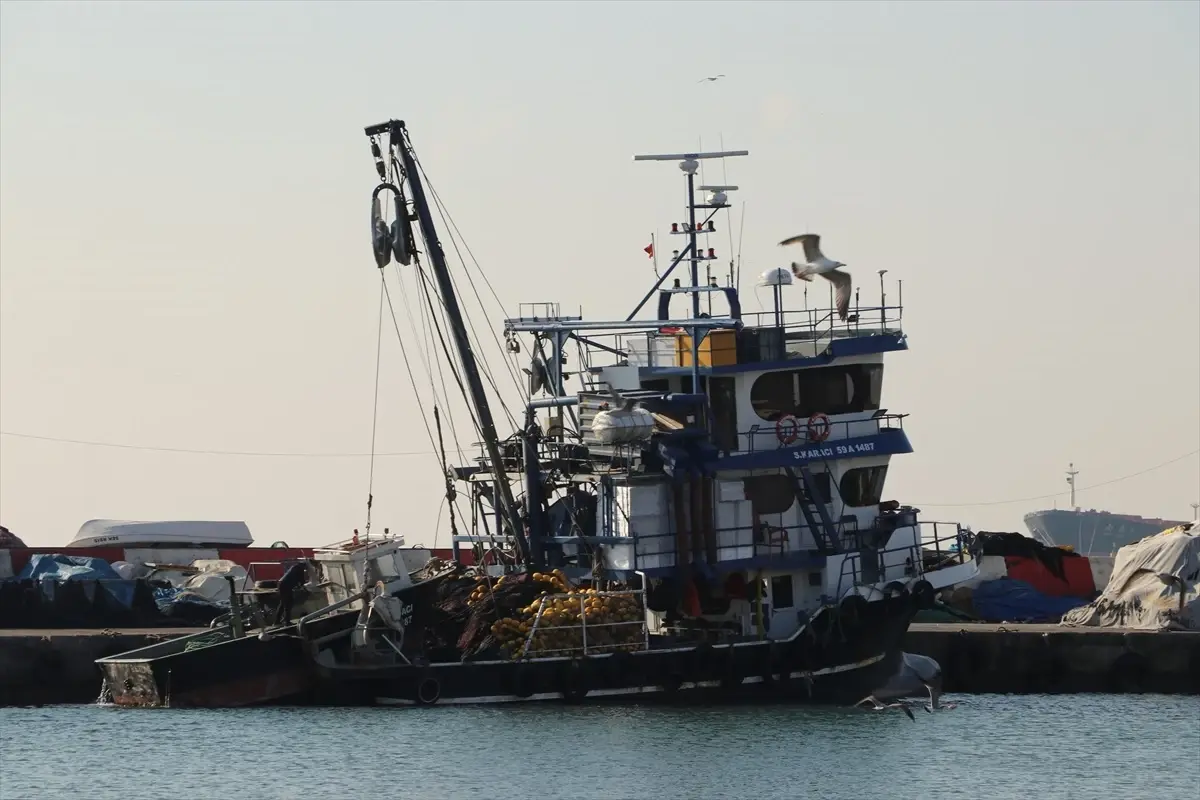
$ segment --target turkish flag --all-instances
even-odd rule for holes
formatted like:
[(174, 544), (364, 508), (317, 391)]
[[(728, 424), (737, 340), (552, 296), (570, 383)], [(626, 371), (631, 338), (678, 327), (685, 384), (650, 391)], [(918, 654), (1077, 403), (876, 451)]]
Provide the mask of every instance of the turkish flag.
[(644, 251), (647, 253), (648, 257), (653, 258), (654, 252), (654, 247), (653, 242), (644, 248)]

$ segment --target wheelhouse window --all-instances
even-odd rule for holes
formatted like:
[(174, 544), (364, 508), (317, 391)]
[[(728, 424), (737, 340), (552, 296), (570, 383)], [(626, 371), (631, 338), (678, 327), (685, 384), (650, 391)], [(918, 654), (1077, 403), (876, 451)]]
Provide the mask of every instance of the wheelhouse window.
[(887, 471), (887, 465), (849, 469), (843, 476), (839, 485), (840, 493), (845, 504), (852, 507), (860, 507), (876, 505), (880, 502)]
[(755, 476), (744, 479), (745, 498), (751, 502), (754, 513), (759, 515), (784, 513), (793, 505), (796, 495), (794, 485), (790, 477), (785, 474), (772, 474)]
[(882, 364), (853, 364), (840, 366), (770, 372), (757, 377), (751, 388), (751, 404), (760, 419), (773, 422), (788, 414), (804, 418), (820, 411), (829, 415), (878, 410), (881, 396)]
[(810, 502), (815, 502), (823, 504), (829, 504), (832, 500), (832, 483), (830, 473), (823, 471), (811, 472), (815, 491), (815, 497), (810, 497), (808, 492), (801, 481), (801, 491)]
[(771, 577), (771, 597), (773, 601), (773, 607), (777, 609), (786, 609), (794, 607), (794, 595), (792, 575), (782, 575)]

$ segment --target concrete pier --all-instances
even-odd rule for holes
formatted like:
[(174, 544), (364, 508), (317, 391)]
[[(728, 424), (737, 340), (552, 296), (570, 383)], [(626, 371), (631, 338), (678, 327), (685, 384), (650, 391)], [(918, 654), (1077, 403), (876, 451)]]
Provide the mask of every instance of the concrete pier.
[(159, 628), (113, 630), (75, 629), (0, 629), (0, 706), (20, 706), (71, 703), (90, 703), (97, 699), (101, 686), (101, 677), (95, 659), (125, 652), (163, 640), (197, 632), (197, 628)]
[(1072, 628), (1051, 624), (921, 623), (911, 625), (904, 644), (907, 651), (932, 657), (943, 667), (946, 691), (968, 693), (1139, 693), (1200, 694), (1200, 632), (1154, 632), (1101, 628)]

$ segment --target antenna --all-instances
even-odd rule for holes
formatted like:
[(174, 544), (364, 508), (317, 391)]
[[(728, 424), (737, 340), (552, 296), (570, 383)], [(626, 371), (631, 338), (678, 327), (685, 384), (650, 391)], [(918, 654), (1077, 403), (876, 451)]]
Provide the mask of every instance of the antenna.
[(1075, 469), (1072, 461), (1069, 465), (1066, 481), (1070, 487), (1070, 503), (1072, 508), (1077, 511), (1079, 510), (1076, 504), (1076, 477), (1079, 473)]
[[(701, 255), (697, 242), (698, 231), (696, 220), (696, 210), (724, 208), (728, 206), (728, 195), (717, 186), (706, 203), (696, 203), (696, 173), (702, 161), (750, 155), (748, 150), (722, 151), (664, 154), (645, 154), (632, 156), (634, 161), (676, 161), (687, 181), (687, 205), (688, 217), (685, 230), (688, 238), (688, 248), (684, 253), (676, 256), (668, 273), (677, 265), (685, 254), (690, 264), (690, 285), (688, 289), (692, 294), (692, 319), (701, 317), (698, 261), (710, 261), (715, 256), (710, 248), (707, 257)], [(711, 279), (707, 279), (703, 291), (711, 289)], [(660, 276), (661, 283), (665, 276)]]

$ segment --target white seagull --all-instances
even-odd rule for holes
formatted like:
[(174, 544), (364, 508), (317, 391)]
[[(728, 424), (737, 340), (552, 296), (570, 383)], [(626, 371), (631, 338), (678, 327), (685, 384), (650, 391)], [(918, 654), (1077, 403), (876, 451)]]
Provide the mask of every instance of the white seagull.
[(707, 77), (701, 79), (696, 83), (701, 83), (706, 81), (713, 82), (721, 78), (726, 77), (723, 73), (715, 76)]
[(799, 243), (804, 247), (805, 263), (792, 263), (791, 268), (796, 277), (805, 281), (811, 281), (813, 275), (820, 275), (830, 281), (835, 287), (835, 303), (839, 317), (843, 321), (847, 321), (851, 290), (851, 274), (838, 270), (846, 264), (828, 258), (823, 255), (819, 246), (820, 237), (816, 234), (805, 234), (791, 237), (780, 242), (781, 246)]
[[(873, 694), (857, 702), (855, 707), (871, 704), (871, 710), (880, 711), (899, 708), (912, 720), (915, 722), (915, 717), (908, 703), (902, 700), (897, 700), (894, 702), (886, 704), (881, 703)], [(932, 709), (928, 706), (924, 706), (924, 710), (928, 713), (932, 713)]]

